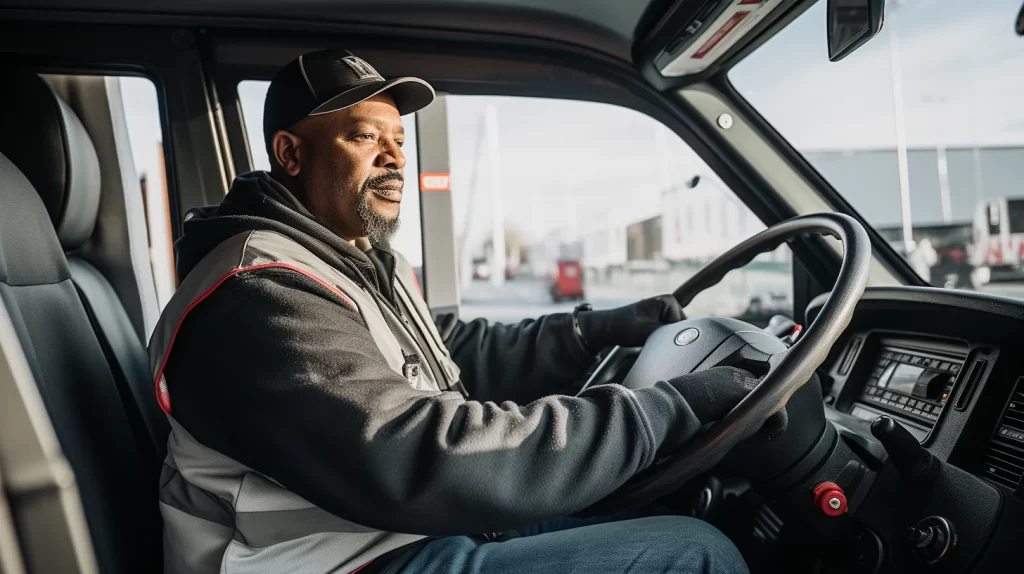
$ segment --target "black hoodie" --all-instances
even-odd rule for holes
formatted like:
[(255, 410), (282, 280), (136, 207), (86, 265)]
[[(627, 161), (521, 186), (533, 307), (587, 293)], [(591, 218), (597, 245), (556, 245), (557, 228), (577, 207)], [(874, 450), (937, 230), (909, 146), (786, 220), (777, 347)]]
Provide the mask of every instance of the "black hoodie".
[[(175, 419), (200, 442), (273, 479), (309, 501), (347, 520), (386, 531), (431, 535), (471, 534), (507, 530), (580, 510), (601, 499), (653, 461), (658, 451), (679, 445), (700, 427), (681, 394), (666, 382), (635, 392), (613, 385), (590, 389), (580, 397), (569, 397), (593, 360), (573, 332), (568, 314), (554, 314), (510, 326), (442, 317), (439, 326), (471, 400), (456, 392), (427, 392), (413, 389), (404, 377), (390, 369), (359, 314), (341, 305), (312, 280), (286, 269), (263, 269), (232, 276), (185, 317), (164, 371), (173, 399)], [(259, 171), (237, 177), (221, 206), (190, 212), (177, 248), (180, 278), (219, 243), (245, 230), (272, 230), (288, 236), (360, 284), (378, 291), (393, 305), (394, 258), (385, 244), (364, 253), (317, 222), (283, 186)]]

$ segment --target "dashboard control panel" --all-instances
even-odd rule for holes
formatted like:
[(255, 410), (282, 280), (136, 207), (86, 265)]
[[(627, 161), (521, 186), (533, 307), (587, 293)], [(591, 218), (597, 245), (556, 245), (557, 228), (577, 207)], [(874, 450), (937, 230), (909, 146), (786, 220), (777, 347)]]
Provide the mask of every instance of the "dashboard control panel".
[(870, 375), (864, 386), (858, 401), (880, 409), (892, 412), (930, 428), (934, 425), (951, 394), (954, 382), (964, 363), (964, 357), (901, 347), (883, 342), (881, 348), (874, 360)]

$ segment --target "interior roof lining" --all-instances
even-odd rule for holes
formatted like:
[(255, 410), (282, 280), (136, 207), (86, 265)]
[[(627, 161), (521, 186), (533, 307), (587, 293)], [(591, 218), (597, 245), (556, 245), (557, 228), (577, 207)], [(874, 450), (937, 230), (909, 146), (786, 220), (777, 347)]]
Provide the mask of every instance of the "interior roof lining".
[[(0, 0), (0, 15), (8, 19), (42, 20), (76, 22), (98, 22), (143, 25), (234, 28), (266, 31), (380, 34), (383, 39), (392, 34), (433, 36), (470, 33), (487, 34), (498, 40), (503, 36), (513, 41), (518, 38), (545, 40), (596, 51), (623, 61), (631, 61), (633, 37), (632, 26), (628, 34), (609, 28), (594, 20), (531, 7), (515, 8), (508, 4), (483, 2), (484, 6), (463, 5), (458, 11), (446, 6), (360, 6), (358, 10), (316, 11), (300, 7), (277, 15), (271, 10), (236, 10), (198, 9), (186, 12), (174, 3), (165, 3), (142, 10), (134, 3), (115, 10), (111, 2), (93, 1), (86, 5), (51, 0), (44, 5), (37, 1)], [(186, 9), (196, 3), (185, 0)]]
[[(174, 26), (217, 29), (219, 33), (279, 34), (283, 36), (292, 33), (378, 38), (382, 41), (409, 39), (434, 42), (463, 43), (484, 40), (492, 45), (509, 44), (520, 50), (524, 42), (564, 50), (574, 50), (644, 68), (644, 74), (659, 90), (674, 89), (702, 81), (729, 68), (747, 44), (764, 42), (761, 32), (775, 19), (771, 16), (706, 72), (677, 78), (666, 78), (647, 68), (651, 65), (647, 60), (658, 52), (650, 46), (633, 45), (633, 34), (644, 35), (643, 42), (651, 42), (649, 27), (679, 21), (674, 15), (684, 6), (696, 0), (641, 0), (642, 7), (628, 23), (618, 23), (618, 32), (600, 24), (599, 17), (582, 13), (577, 17), (565, 13), (566, 8), (540, 10), (541, 0), (447, 0), (447, 4), (418, 5), (405, 0), (380, 0), (376, 3), (365, 3), (360, 0), (337, 0), (331, 10), (315, 0), (288, 3), (289, 10), (281, 16), (270, 17), (281, 1), (257, 0), (242, 10), (232, 3), (191, 0), (160, 1), (141, 7), (133, 1), (109, 0), (44, 0), (0, 0), (0, 18), (73, 22), (97, 22), (146, 26)], [(784, 9), (804, 1), (784, 0)], [(543, 0), (554, 6), (569, 0)]]

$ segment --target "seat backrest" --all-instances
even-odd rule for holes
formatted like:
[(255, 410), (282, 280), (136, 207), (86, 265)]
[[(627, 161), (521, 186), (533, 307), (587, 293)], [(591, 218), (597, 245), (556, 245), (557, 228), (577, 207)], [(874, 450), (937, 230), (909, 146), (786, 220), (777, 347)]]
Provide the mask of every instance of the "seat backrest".
[(98, 269), (85, 259), (69, 254), (68, 259), (72, 280), (78, 291), (111, 369), (119, 390), (135, 435), (139, 438), (144, 463), (154, 476), (158, 477), (162, 461), (166, 454), (169, 425), (166, 416), (159, 408), (149, 370), (147, 353), (112, 285)]
[(158, 483), (153, 480), (144, 445), (152, 441), (148, 435), (140, 437), (129, 415), (131, 404), (127, 404), (73, 281), (62, 243), (81, 243), (91, 234), (98, 204), (100, 169), (92, 143), (77, 117), (38, 76), (29, 72), (5, 73), (7, 90), (0, 90), (0, 301), (8, 310), (62, 448), (75, 473), (97, 558), (102, 572), (160, 572), (161, 557), (160, 519), (157, 502)]

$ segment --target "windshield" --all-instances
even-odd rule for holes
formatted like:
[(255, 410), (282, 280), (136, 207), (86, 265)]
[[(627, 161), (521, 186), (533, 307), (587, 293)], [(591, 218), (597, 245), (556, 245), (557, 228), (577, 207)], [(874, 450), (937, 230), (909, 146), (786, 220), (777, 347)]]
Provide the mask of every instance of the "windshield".
[(733, 85), (910, 264), (932, 286), (981, 289), (1024, 298), (1024, 104), (1024, 39), (1015, 35), (1014, 24), (1022, 0), (889, 0), (881, 33), (843, 61), (828, 62), (825, 31), (825, 0), (817, 3), (739, 64), (728, 74)]

